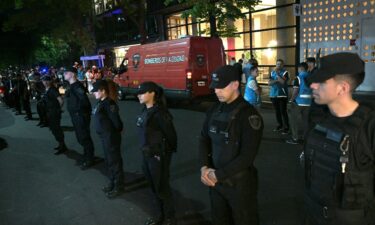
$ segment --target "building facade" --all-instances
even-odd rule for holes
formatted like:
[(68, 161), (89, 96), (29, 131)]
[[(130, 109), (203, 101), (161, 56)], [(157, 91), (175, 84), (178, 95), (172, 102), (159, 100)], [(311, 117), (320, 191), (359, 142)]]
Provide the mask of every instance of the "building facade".
[[(296, 65), (307, 57), (316, 56), (319, 51), (321, 56), (340, 51), (349, 51), (358, 53), (366, 62), (366, 82), (358, 89), (365, 91), (375, 91), (374, 66), (375, 53), (374, 16), (374, 8), (375, 0), (320, 0), (316, 1), (308, 0), (264, 0), (251, 11), (242, 10), (244, 17), (233, 22), (237, 30), (236, 37), (222, 38), (227, 57), (228, 64), (232, 58), (248, 60), (252, 57), (258, 60), (260, 73), (259, 82), (263, 87), (265, 94), (269, 91), (267, 84), (269, 76), (275, 65), (277, 59), (284, 59), (286, 69), (290, 72), (291, 80), (295, 77), (297, 71)], [(176, 4), (166, 7), (163, 0), (147, 1), (147, 11), (146, 28), (148, 32), (147, 42), (177, 39), (187, 36), (209, 36), (210, 21), (200, 20), (191, 17), (182, 18), (181, 14), (187, 9), (186, 5)], [(99, 50), (112, 52), (114, 66), (118, 66), (122, 60), (128, 48), (135, 44), (139, 44), (139, 34), (134, 25), (118, 8), (117, 1), (109, 0), (94, 0), (94, 6), (97, 17), (101, 19), (103, 26), (98, 36)]]

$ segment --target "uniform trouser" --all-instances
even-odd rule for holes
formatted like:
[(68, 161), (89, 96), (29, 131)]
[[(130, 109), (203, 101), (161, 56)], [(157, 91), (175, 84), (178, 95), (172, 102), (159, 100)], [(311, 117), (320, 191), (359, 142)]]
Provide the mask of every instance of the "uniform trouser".
[(275, 110), (276, 118), (277, 121), (280, 127), (289, 128), (289, 120), (287, 110), (287, 103), (288, 99), (286, 97), (282, 97), (280, 98), (271, 98), (272, 103)]
[(101, 139), (104, 153), (104, 157), (108, 172), (108, 177), (111, 184), (116, 186), (119, 187), (123, 187), (124, 183), (123, 160), (122, 162), (121, 151), (121, 133), (119, 132), (110, 132), (112, 133), (103, 134), (99, 134)]
[(46, 108), (45, 103), (40, 100), (40, 101), (37, 102), (37, 112), (39, 116), (39, 119), (41, 123), (47, 123), (47, 119)]
[[(343, 210), (339, 210), (339, 213), (331, 217), (326, 219), (321, 216), (318, 219), (314, 216), (307, 214), (305, 216), (303, 223), (303, 225), (375, 225), (375, 218), (374, 211), (371, 213), (367, 212), (364, 210), (353, 210)], [(309, 210), (313, 210), (311, 209), (306, 209)]]
[(14, 93), (13, 94), (14, 106), (16, 110), (18, 113), (22, 113), (21, 107), (20, 96), (18, 94)]
[(292, 103), (288, 105), (288, 112), (290, 120), (290, 128), (292, 136), (292, 138), (296, 140), (299, 139), (299, 124), (302, 124), (303, 131), (303, 135), (304, 137), (308, 124), (308, 119), (309, 107), (307, 106), (300, 106), (295, 103)]
[(57, 111), (51, 111), (47, 112), (47, 118), (49, 126), (49, 128), (54, 136), (56, 140), (60, 144), (64, 143), (64, 134), (60, 124), (61, 122), (61, 112)]
[(175, 211), (173, 203), (173, 199), (170, 186), (169, 180), (171, 157), (172, 159), (172, 153), (166, 153), (160, 157), (160, 161), (158, 158), (145, 156), (143, 158), (143, 170), (146, 178), (150, 184), (153, 193), (157, 203), (156, 208), (156, 215), (153, 216), (156, 218), (164, 219), (167, 218), (174, 218), (175, 214)]
[(232, 185), (217, 183), (214, 188), (210, 188), (210, 197), (212, 212), (212, 221), (214, 225), (258, 225), (259, 223), (257, 205), (257, 200), (256, 191), (257, 187), (256, 180), (251, 178), (250, 176), (245, 176), (240, 179), (236, 180)]
[(83, 146), (84, 150), (84, 160), (86, 161), (93, 160), (94, 154), (94, 147), (92, 139), (90, 133), (90, 114), (76, 113), (70, 113), (71, 118), (73, 126), (74, 126), (76, 137), (80, 145)]
[(21, 98), (21, 102), (22, 106), (26, 113), (26, 115), (28, 118), (32, 118), (32, 115), (30, 103), (30, 98), (28, 97), (24, 97), (26, 98)]

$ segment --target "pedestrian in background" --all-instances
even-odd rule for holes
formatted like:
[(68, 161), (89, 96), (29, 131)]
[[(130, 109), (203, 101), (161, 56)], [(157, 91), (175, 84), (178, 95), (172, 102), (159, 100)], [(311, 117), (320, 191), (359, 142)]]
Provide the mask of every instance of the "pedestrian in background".
[(65, 144), (63, 131), (61, 127), (61, 116), (62, 112), (61, 108), (62, 108), (64, 102), (58, 90), (54, 85), (50, 76), (46, 75), (42, 77), (42, 81), (46, 89), (46, 112), (49, 128), (57, 141), (59, 145), (54, 149), (57, 150), (54, 154), (57, 155), (61, 154), (67, 151), (67, 148)]
[(245, 88), (244, 99), (252, 105), (258, 109), (260, 108), (261, 104), (261, 88), (258, 84), (257, 80), (255, 79), (259, 76), (259, 72), (258, 67), (251, 67), (250, 72), (249, 70), (250, 75)]
[(271, 73), (268, 84), (270, 87), (270, 93), (269, 95), (275, 111), (276, 118), (278, 125), (273, 131), (280, 131), (284, 134), (289, 134), (289, 120), (287, 111), (288, 95), (288, 90), (289, 72), (284, 69), (284, 62), (281, 58), (276, 61), (276, 67)]
[(145, 225), (156, 225), (160, 224), (167, 225), (172, 225), (176, 224), (174, 204), (169, 181), (170, 175), (170, 167), (172, 155), (177, 150), (177, 137), (172, 116), (168, 110), (166, 104), (166, 100), (164, 96), (163, 89), (153, 82), (145, 82), (141, 84), (137, 95), (140, 103), (144, 105), (142, 112), (137, 119), (137, 126), (139, 129), (139, 134), (143, 156), (143, 170), (146, 177), (151, 186), (151, 188), (157, 202), (157, 213), (151, 218), (146, 221)]
[[(308, 67), (307, 63), (303, 62), (298, 65), (298, 75), (293, 82), (293, 92), (288, 105), (290, 126), (291, 134), (291, 138), (286, 140), (286, 143), (291, 144), (298, 144), (301, 136), (304, 136), (307, 129), (308, 118), (308, 114), (311, 103), (312, 97), (311, 93), (312, 93), (311, 89), (308, 84), (307, 80), (310, 74), (307, 71)], [(302, 131), (303, 129), (302, 135), (299, 134), (299, 125), (302, 124)]]
[(124, 192), (124, 179), (123, 162), (121, 154), (121, 133), (123, 129), (123, 123), (119, 114), (119, 108), (116, 102), (117, 98), (117, 86), (111, 81), (103, 80), (99, 80), (95, 82), (91, 91), (95, 96), (98, 101), (93, 110), (93, 117), (95, 129), (101, 140), (104, 153), (104, 157), (108, 172), (109, 184), (102, 188), (108, 198), (114, 198), (120, 195)]
[(231, 224), (238, 225), (255, 225), (259, 224), (257, 200), (257, 171), (253, 163), (258, 152), (262, 136), (263, 128), (263, 122), (262, 118), (254, 107), (244, 100), (238, 91), (238, 82), (236, 69), (231, 66), (223, 66), (214, 71), (212, 75), (212, 82), (209, 88), (214, 88), (219, 102), (210, 109), (204, 122), (199, 142), (199, 147), (201, 162), (201, 180), (203, 184), (209, 187), (213, 224), (218, 225), (227, 225)]
[(375, 130), (375, 111), (373, 106), (362, 104), (353, 99), (353, 92), (363, 82), (365, 75), (365, 63), (357, 54), (343, 52), (325, 56), (320, 59), (320, 65), (308, 79), (311, 84), (312, 94), (315, 102), (320, 105), (325, 105), (329, 109), (319, 114), (312, 114), (311, 123), (304, 147), (305, 159), (305, 200), (306, 218), (305, 225), (375, 225), (375, 219)]
[(67, 108), (70, 115), (73, 126), (75, 131), (76, 137), (80, 145), (83, 146), (84, 150), (83, 158), (80, 164), (81, 169), (84, 170), (88, 168), (94, 164), (94, 147), (90, 132), (91, 112), (92, 111), (91, 104), (87, 95), (86, 89), (83, 85), (77, 78), (77, 69), (74, 67), (72, 67), (67, 69), (64, 73), (64, 79), (70, 84), (65, 94), (67, 101)]

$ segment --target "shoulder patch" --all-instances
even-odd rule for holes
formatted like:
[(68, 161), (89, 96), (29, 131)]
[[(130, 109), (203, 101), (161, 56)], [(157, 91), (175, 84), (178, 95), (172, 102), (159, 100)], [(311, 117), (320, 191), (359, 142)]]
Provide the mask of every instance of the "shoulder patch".
[(110, 107), (110, 111), (114, 113), (115, 112), (117, 112), (117, 108), (115, 104), (111, 104)]
[(248, 118), (250, 125), (254, 130), (259, 130), (261, 128), (262, 124), (262, 120), (259, 115), (255, 114), (251, 115)]

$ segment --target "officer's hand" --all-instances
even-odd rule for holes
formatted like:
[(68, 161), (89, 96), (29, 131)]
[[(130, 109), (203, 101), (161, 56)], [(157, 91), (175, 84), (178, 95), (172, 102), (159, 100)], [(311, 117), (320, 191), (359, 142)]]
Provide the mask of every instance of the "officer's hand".
[(215, 174), (215, 170), (214, 169), (210, 169), (210, 170), (208, 174), (208, 178), (215, 184), (217, 183), (217, 179)]
[(208, 168), (208, 167), (205, 166), (201, 168), (201, 182), (207, 186), (213, 187), (215, 184), (214, 182), (209, 179), (208, 175), (213, 169)]

